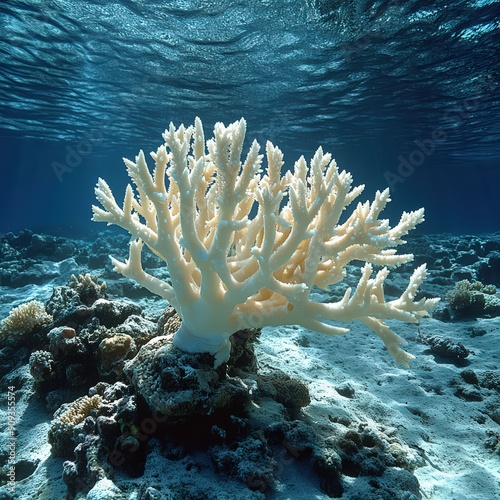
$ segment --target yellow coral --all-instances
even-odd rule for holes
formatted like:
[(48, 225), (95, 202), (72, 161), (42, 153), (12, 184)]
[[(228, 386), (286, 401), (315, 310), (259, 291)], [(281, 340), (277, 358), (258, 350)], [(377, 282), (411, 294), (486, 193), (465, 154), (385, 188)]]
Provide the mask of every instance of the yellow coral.
[(102, 340), (97, 350), (98, 364), (100, 372), (105, 375), (110, 375), (113, 371), (117, 374), (121, 374), (123, 365), (126, 359), (133, 356), (137, 351), (135, 343), (131, 336), (123, 333), (118, 333), (112, 337)]
[(93, 410), (97, 410), (103, 399), (98, 393), (91, 397), (85, 396), (79, 398), (69, 405), (66, 410), (61, 413), (52, 421), (48, 436), (48, 440), (52, 447), (51, 451), (54, 456), (65, 456), (72, 451), (75, 445), (72, 440), (73, 431), (74, 427), (84, 421), (90, 415)]
[(89, 416), (92, 410), (97, 410), (102, 399), (100, 395), (97, 394), (91, 397), (84, 396), (74, 401), (67, 410), (56, 419), (56, 423), (63, 427), (74, 426), (84, 421), (87, 416)]
[(52, 317), (46, 313), (43, 303), (33, 299), (32, 301), (22, 304), (12, 309), (8, 317), (4, 319), (0, 322), (0, 344), (5, 345), (15, 345), (20, 343), (23, 339), (25, 335), (30, 333), (36, 328), (51, 321)]

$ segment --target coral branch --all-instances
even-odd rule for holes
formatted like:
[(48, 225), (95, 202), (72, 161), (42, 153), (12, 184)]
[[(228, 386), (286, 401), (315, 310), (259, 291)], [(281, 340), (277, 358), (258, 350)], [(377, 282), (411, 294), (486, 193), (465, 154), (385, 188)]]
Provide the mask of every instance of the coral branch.
[[(425, 265), (416, 269), (406, 289), (398, 299), (386, 302), (383, 287), (389, 271), (384, 267), (372, 278), (372, 265), (397, 266), (413, 259), (412, 254), (397, 254), (396, 247), (404, 242), (403, 237), (425, 218), (423, 209), (403, 213), (398, 224), (391, 229), (388, 220), (378, 218), (390, 199), (389, 190), (377, 191), (372, 202), (358, 203), (351, 215), (341, 221), (344, 211), (362, 193), (364, 186), (353, 187), (351, 174), (339, 170), (331, 155), (319, 148), (308, 166), (303, 156), (296, 162), (293, 170), (282, 174), (283, 153), (269, 141), (266, 145), (266, 165), (263, 170), (259, 143), (253, 140), (246, 158), (241, 161), (247, 122), (242, 119), (226, 127), (221, 122), (215, 125), (213, 138), (206, 142), (201, 121), (197, 117), (194, 126), (170, 126), (163, 135), (165, 142), (152, 156), (156, 166), (152, 174), (149, 169), (142, 150), (134, 161), (124, 160), (137, 195), (129, 184), (126, 189), (123, 205), (119, 207), (106, 181), (99, 179), (94, 193), (102, 208), (93, 206), (93, 220), (121, 226), (132, 235), (129, 259), (123, 263), (113, 259), (114, 269), (174, 304), (184, 323), (173, 341), (182, 349), (192, 352), (211, 352), (222, 363), (229, 354), (229, 337), (239, 329), (250, 326), (298, 324), (325, 334), (344, 334), (348, 329), (330, 325), (330, 321), (360, 321), (373, 330), (384, 342), (397, 361), (406, 364), (412, 356), (399, 349), (403, 341), (383, 322), (388, 319), (416, 322), (436, 304), (437, 299), (413, 300), (426, 274)], [(340, 302), (324, 304), (311, 302), (310, 293), (314, 285), (325, 288), (344, 279), (347, 264), (354, 260), (366, 262), (356, 290), (347, 290)], [(167, 263), (172, 283), (164, 282), (146, 273), (141, 266), (142, 243)]]

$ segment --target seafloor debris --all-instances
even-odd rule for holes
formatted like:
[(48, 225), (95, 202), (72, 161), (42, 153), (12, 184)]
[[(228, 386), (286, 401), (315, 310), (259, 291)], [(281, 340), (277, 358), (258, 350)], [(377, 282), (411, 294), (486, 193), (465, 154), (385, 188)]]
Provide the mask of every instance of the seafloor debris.
[(429, 347), (429, 349), (432, 353), (441, 357), (459, 361), (463, 360), (469, 356), (470, 352), (462, 343), (456, 343), (449, 339), (435, 335), (430, 335), (419, 331), (418, 340)]

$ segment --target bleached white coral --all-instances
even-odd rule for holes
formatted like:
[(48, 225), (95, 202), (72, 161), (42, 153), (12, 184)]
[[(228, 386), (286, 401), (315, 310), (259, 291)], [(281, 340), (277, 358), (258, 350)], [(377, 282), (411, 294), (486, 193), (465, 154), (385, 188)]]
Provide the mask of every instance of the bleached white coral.
[[(135, 280), (152, 292), (167, 299), (176, 309), (183, 323), (173, 340), (177, 346), (190, 352), (209, 352), (217, 355), (218, 364), (229, 357), (229, 337), (241, 328), (296, 324), (327, 334), (343, 334), (349, 330), (331, 324), (330, 320), (361, 321), (379, 335), (398, 362), (406, 364), (413, 356), (400, 349), (403, 340), (385, 325), (386, 318), (415, 323), (434, 306), (437, 299), (413, 300), (426, 274), (425, 265), (416, 268), (406, 290), (397, 300), (385, 301), (383, 287), (388, 271), (385, 266), (372, 277), (372, 264), (395, 266), (413, 259), (411, 254), (397, 255), (395, 247), (405, 242), (401, 238), (424, 219), (423, 209), (403, 214), (398, 224), (391, 228), (388, 220), (378, 218), (389, 200), (389, 189), (377, 193), (373, 202), (358, 203), (352, 213), (342, 221), (343, 212), (363, 192), (364, 186), (352, 187), (352, 174), (339, 170), (331, 155), (319, 148), (308, 166), (303, 156), (295, 163), (294, 170), (281, 175), (283, 153), (268, 141), (266, 147), (266, 166), (263, 171), (259, 144), (254, 140), (245, 159), (241, 158), (247, 123), (242, 119), (226, 127), (221, 122), (215, 125), (213, 138), (206, 142), (201, 122), (197, 117), (194, 126), (176, 128), (172, 123), (164, 135), (165, 144), (151, 155), (156, 165), (153, 174), (149, 170), (142, 150), (133, 162), (124, 158), (129, 175), (136, 187), (127, 186), (123, 205), (119, 207), (106, 181), (99, 179), (95, 192), (103, 208), (93, 206), (93, 220), (121, 226), (132, 235), (129, 258), (125, 263), (112, 259), (116, 271)], [(334, 303), (317, 303), (309, 300), (313, 285), (325, 288), (343, 280), (347, 263), (354, 260), (366, 261), (356, 290), (348, 289), (341, 301)], [(169, 284), (145, 272), (140, 264), (143, 243), (167, 264), (171, 279)]]

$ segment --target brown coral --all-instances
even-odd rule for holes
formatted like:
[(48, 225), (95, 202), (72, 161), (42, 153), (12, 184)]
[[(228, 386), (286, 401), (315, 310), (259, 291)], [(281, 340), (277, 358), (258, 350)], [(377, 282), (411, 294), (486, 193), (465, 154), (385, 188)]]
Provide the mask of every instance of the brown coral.
[(137, 351), (136, 344), (131, 336), (123, 333), (119, 333), (110, 338), (103, 339), (98, 348), (97, 354), (98, 358), (98, 367), (100, 372), (104, 375), (108, 375), (114, 372), (119, 377), (123, 372), (123, 367), (125, 360), (133, 356)]

